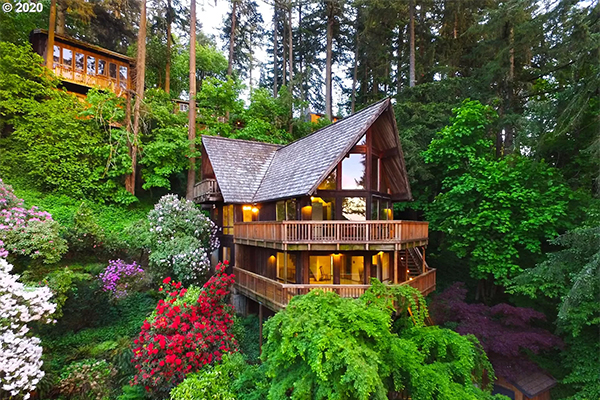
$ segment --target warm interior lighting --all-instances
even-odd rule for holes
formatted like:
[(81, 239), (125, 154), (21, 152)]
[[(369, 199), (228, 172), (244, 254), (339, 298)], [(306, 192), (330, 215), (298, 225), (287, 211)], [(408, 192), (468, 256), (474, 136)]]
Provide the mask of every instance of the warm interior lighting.
[(409, 280), (413, 280), (412, 276), (411, 278), (410, 276)]
[(379, 256), (383, 255), (383, 251), (381, 251), (377, 253)]
[(259, 209), (257, 207), (253, 207), (252, 210), (253, 213), (258, 213)]
[(246, 206), (243, 206), (243, 210), (245, 211), (253, 209), (252, 208), (252, 207), (248, 205), (244, 205)]

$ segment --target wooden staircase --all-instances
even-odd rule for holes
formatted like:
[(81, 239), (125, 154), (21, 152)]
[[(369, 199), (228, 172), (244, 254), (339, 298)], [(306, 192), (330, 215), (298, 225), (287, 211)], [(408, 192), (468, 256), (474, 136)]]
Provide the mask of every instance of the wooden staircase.
[(423, 259), (423, 256), (419, 248), (415, 247), (406, 249), (408, 276), (413, 278), (420, 275), (430, 269), (427, 264)]

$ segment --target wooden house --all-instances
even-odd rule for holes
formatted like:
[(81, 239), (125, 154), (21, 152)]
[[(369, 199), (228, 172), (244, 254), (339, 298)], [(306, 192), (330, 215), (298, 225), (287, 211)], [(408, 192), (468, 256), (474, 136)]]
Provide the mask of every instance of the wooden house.
[[(95, 87), (110, 90), (120, 96), (125, 96), (129, 91), (134, 89), (133, 75), (135, 70), (135, 60), (124, 55), (62, 35), (55, 34), (53, 50), (53, 61), (52, 66), (48, 66), (62, 82), (67, 90), (81, 97), (85, 96), (89, 89)], [(36, 29), (30, 35), (30, 41), (35, 51), (46, 60), (48, 41), (48, 34), (46, 30)]]
[(334, 291), (345, 297), (359, 297), (369, 286), (371, 276), (391, 285), (409, 284), (427, 294), (435, 289), (436, 269), (430, 269), (425, 261), (425, 248), (428, 242), (428, 222), (393, 220), (392, 204), (396, 201), (410, 201), (412, 197), (392, 106), (388, 98), (367, 108), (286, 146), (212, 136), (202, 136), (202, 180), (195, 185), (194, 199), (210, 212), (212, 218), (221, 229), (219, 259), (231, 260), (236, 278), (235, 292), (274, 311), (285, 307), (293, 296), (306, 293), (314, 288)]
[(502, 394), (513, 400), (551, 400), (550, 390), (556, 385), (556, 380), (551, 376), (540, 370), (534, 370), (521, 374), (518, 378), (509, 380), (499, 376), (494, 385), (492, 394)]

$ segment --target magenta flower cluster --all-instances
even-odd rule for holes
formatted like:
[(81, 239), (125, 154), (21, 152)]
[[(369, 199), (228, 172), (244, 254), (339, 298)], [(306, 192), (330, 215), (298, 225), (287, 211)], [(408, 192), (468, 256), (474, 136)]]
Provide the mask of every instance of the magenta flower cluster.
[(122, 260), (118, 259), (116, 260), (109, 260), (109, 263), (104, 272), (99, 275), (99, 278), (102, 282), (102, 287), (103, 291), (108, 292), (116, 299), (120, 299), (127, 296), (129, 290), (133, 290), (142, 285), (145, 277), (145, 271), (135, 262), (128, 264)]

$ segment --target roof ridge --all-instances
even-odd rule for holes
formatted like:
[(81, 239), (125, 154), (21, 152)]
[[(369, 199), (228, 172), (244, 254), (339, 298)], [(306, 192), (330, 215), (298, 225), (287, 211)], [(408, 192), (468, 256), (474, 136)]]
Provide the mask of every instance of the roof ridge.
[(261, 145), (277, 147), (279, 149), (286, 146), (283, 145), (271, 143), (242, 139), (232, 138), (228, 138), (217, 135), (200, 135), (201, 138), (205, 137), (210, 138), (223, 140), (230, 141), (235, 141)]

